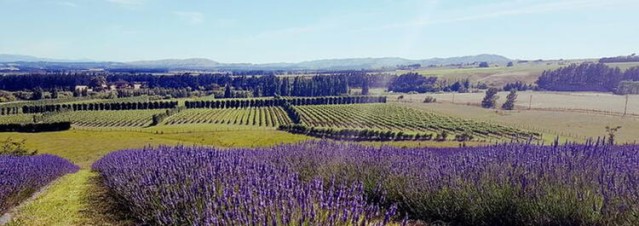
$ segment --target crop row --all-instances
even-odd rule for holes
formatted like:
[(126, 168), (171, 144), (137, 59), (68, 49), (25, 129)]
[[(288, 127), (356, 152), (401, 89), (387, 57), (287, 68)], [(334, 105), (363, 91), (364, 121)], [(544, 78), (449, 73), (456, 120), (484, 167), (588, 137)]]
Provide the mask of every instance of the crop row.
[(326, 105), (306, 106), (299, 106), (294, 108), (301, 114), (301, 123), (312, 127), (323, 128), (366, 129), (388, 131), (419, 132), (428, 132), (441, 133), (443, 130), (453, 134), (467, 134), (482, 137), (525, 138), (539, 135), (508, 127), (482, 122), (468, 120), (436, 114), (402, 106), (382, 104), (366, 104), (362, 105), (340, 105), (330, 106)]
[(282, 125), (290, 124), (291, 122), (285, 112), (279, 107), (255, 107), (251, 108), (231, 109), (190, 109), (184, 110), (164, 120), (166, 125), (185, 124), (200, 124), (202, 123), (215, 124), (250, 125), (254, 126), (275, 127)]
[(77, 171), (78, 167), (66, 160), (59, 157), (50, 155), (28, 156), (17, 157), (17, 156), (0, 155), (0, 216), (9, 209), (30, 196), (39, 189), (59, 177), (63, 175)]
[(118, 151), (107, 155), (93, 164), (93, 169), (100, 173), (107, 188), (113, 192), (130, 212), (134, 216), (145, 225), (383, 225), (389, 222), (394, 215), (395, 207), (385, 211), (374, 205), (366, 204), (363, 184), (359, 183), (348, 184), (327, 182), (321, 179), (305, 181), (294, 171), (285, 166), (279, 166), (264, 160), (271, 157), (268, 152), (247, 150), (234, 150), (230, 151), (195, 147), (161, 147), (156, 149)]

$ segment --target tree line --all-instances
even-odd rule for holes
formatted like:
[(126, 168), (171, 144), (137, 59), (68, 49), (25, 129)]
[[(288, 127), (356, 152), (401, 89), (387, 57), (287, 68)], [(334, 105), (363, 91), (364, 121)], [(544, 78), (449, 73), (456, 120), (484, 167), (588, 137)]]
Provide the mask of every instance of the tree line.
[(601, 63), (616, 63), (635, 62), (639, 62), (639, 56), (638, 56), (635, 54), (630, 54), (632, 55), (625, 56), (607, 57), (602, 58), (598, 61)]
[(41, 105), (35, 106), (26, 106), (26, 105), (22, 107), (22, 113), (26, 114), (33, 113), (58, 112), (63, 111), (92, 111), (115, 110), (136, 110), (159, 109), (167, 109), (174, 108), (178, 105), (178, 101), (154, 101), (152, 102), (126, 102), (104, 103), (88, 103), (66, 104)]
[[(100, 89), (103, 84), (115, 84), (124, 85), (136, 83), (144, 84), (145, 88), (158, 90), (158, 88), (178, 90), (214, 90), (226, 86), (233, 90), (247, 91), (252, 93), (253, 97), (268, 96), (317, 96), (340, 95), (348, 93), (350, 87), (362, 87), (364, 83), (371, 87), (385, 87), (388, 82), (395, 79), (396, 75), (379, 73), (374, 76), (365, 71), (347, 71), (332, 73), (320, 74), (313, 76), (279, 77), (272, 74), (266, 75), (234, 75), (230, 73), (218, 73), (196, 74), (187, 73), (171, 75), (158, 75), (143, 73), (81, 72), (59, 72), (33, 73), (25, 75), (10, 75), (0, 76), (0, 90), (17, 91), (29, 91), (40, 90), (53, 92), (62, 91), (75, 91), (75, 87), (81, 85), (87, 85), (95, 89)], [(136, 95), (132, 91), (120, 95)]]
[(186, 108), (236, 108), (259, 107), (264, 107), (281, 106), (287, 103), (300, 106), (303, 105), (326, 105), (349, 104), (374, 103), (384, 103), (387, 101), (387, 97), (383, 96), (332, 96), (328, 97), (319, 97), (297, 98), (286, 98), (278, 97), (271, 99), (233, 99), (213, 100), (185, 101)]
[(559, 91), (588, 91), (611, 92), (616, 92), (619, 86), (621, 81), (639, 81), (639, 67), (634, 67), (623, 72), (617, 67), (611, 67), (601, 63), (593, 63), (588, 62), (580, 64), (573, 64), (553, 70), (548, 70), (543, 72), (536, 82), (539, 88), (544, 90)]
[(388, 90), (394, 92), (405, 92), (403, 93), (414, 92), (422, 93), (431, 92), (438, 92), (442, 91), (447, 92), (468, 92), (472, 85), (469, 79), (459, 80), (461, 81), (450, 82), (446, 80), (441, 80), (434, 76), (426, 77), (417, 73), (411, 72), (399, 76), (395, 79), (391, 80), (388, 86)]

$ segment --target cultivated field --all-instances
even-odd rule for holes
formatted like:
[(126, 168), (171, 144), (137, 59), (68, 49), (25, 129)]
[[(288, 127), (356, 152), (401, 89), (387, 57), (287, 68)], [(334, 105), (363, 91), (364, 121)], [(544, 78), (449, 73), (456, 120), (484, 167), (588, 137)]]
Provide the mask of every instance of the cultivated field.
[(143, 127), (151, 124), (152, 115), (164, 112), (164, 110), (136, 110), (134, 111), (72, 111), (49, 114), (43, 117), (43, 122), (54, 122), (71, 121), (75, 126), (86, 127)]
[(184, 110), (176, 114), (165, 120), (164, 124), (167, 125), (192, 124), (219, 124), (242, 125), (247, 125), (265, 127), (276, 127), (280, 125), (292, 124), (289, 118), (282, 108), (278, 107), (251, 107), (253, 108), (235, 109), (192, 109)]
[(491, 139), (511, 139), (519, 137), (530, 137), (529, 133), (519, 130), (494, 124), (479, 122), (422, 111), (395, 105), (385, 104), (364, 104), (360, 105), (332, 105), (328, 106), (320, 105), (295, 107), (301, 114), (301, 122), (309, 126), (323, 128), (367, 129), (384, 131), (423, 132), (439, 133), (446, 131), (453, 135), (457, 134), (467, 133), (477, 138), (486, 140)]
[(606, 126), (614, 127), (617, 126), (622, 126), (617, 135), (617, 141), (622, 142), (634, 142), (639, 140), (639, 118), (635, 117), (625, 117), (608, 115), (596, 113), (585, 113), (570, 111), (555, 111), (523, 110), (507, 111), (491, 109), (486, 109), (476, 106), (471, 106), (462, 104), (440, 103), (425, 104), (420, 102), (403, 102), (398, 104), (419, 109), (462, 118), (490, 122), (496, 124), (506, 125), (514, 127), (547, 134), (544, 138), (551, 138), (547, 136), (559, 136), (560, 138), (578, 142), (582, 142), (586, 139), (607, 136), (605, 129)]
[[(571, 111), (578, 112), (586, 112), (618, 115), (623, 114), (626, 100), (626, 96), (615, 95), (608, 93), (580, 92), (540, 92), (526, 91), (524, 92), (518, 92), (518, 97), (515, 104), (517, 109), (527, 109), (530, 107), (535, 110)], [(482, 92), (480, 93), (446, 93), (424, 94), (403, 94), (405, 101), (418, 102), (423, 101), (426, 96), (431, 96), (436, 98), (438, 102), (443, 102), (461, 104), (479, 105), (486, 94)], [(639, 116), (639, 95), (628, 95), (627, 113)], [(508, 92), (499, 92), (498, 97), (497, 104), (498, 108), (506, 99)], [(398, 95), (394, 95), (388, 100), (397, 100)]]

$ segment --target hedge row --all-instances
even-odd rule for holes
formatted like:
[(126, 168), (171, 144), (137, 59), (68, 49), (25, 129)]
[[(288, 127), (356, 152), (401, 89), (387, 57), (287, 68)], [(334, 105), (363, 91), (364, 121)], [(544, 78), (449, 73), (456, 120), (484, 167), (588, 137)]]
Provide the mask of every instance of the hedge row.
[(55, 122), (51, 123), (41, 123), (19, 124), (0, 124), (0, 132), (23, 132), (30, 133), (45, 132), (60, 131), (69, 130), (71, 127), (71, 122)]
[(415, 134), (406, 134), (402, 132), (384, 131), (380, 131), (364, 129), (345, 129), (323, 128), (309, 127), (299, 124), (294, 125), (281, 125), (278, 129), (296, 134), (301, 134), (321, 138), (327, 138), (339, 140), (369, 141), (394, 141), (417, 140), (432, 140), (437, 139), (438, 135), (433, 133)]
[(39, 106), (22, 106), (22, 112), (26, 114), (31, 113), (59, 112), (60, 111), (91, 111), (114, 110), (136, 110), (159, 109), (169, 109), (174, 108), (178, 105), (178, 101), (172, 101), (168, 102), (164, 101), (156, 101), (152, 102), (129, 102), (107, 103), (90, 103), (68, 104), (43, 105)]
[(386, 103), (386, 97), (384, 96), (375, 97), (365, 96), (346, 96), (342, 97), (320, 97), (298, 98), (287, 98), (283, 99), (279, 98), (271, 99), (232, 99), (201, 101), (186, 101), (185, 104), (186, 108), (235, 108), (258, 107), (263, 107), (282, 106), (286, 103), (293, 105), (326, 105), (349, 104), (372, 103)]
[(0, 115), (12, 115), (19, 114), (20, 112), (20, 108), (16, 107), (7, 107), (3, 108), (0, 108)]
[(344, 96), (342, 97), (323, 97), (301, 98), (287, 98), (286, 100), (293, 105), (299, 106), (306, 105), (331, 105), (352, 104), (377, 103), (386, 103), (388, 97), (382, 96), (376, 96), (378, 97), (370, 96)]
[(301, 123), (301, 114), (287, 101), (285, 101), (281, 106), (291, 120), (294, 124), (298, 124)]
[(194, 101), (186, 101), (185, 104), (186, 108), (236, 108), (259, 107), (267, 107), (280, 106), (284, 103), (284, 99), (224, 99), (226, 100)]
[(150, 126), (154, 126), (158, 125), (165, 119), (171, 116), (180, 112), (186, 108), (184, 107), (175, 107), (177, 108), (170, 109), (165, 112), (158, 114), (153, 115), (152, 118), (152, 122)]

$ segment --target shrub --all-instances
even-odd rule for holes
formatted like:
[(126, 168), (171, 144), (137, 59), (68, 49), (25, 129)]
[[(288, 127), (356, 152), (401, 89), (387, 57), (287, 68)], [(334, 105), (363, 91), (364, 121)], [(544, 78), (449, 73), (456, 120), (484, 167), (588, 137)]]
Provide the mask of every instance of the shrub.
[(435, 103), (437, 101), (436, 98), (435, 98), (431, 96), (426, 96), (423, 102), (424, 103)]

